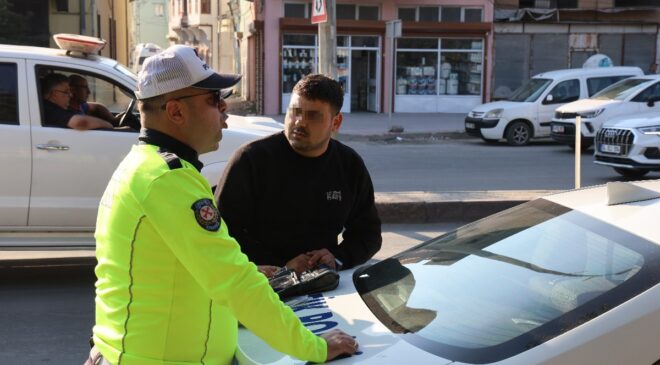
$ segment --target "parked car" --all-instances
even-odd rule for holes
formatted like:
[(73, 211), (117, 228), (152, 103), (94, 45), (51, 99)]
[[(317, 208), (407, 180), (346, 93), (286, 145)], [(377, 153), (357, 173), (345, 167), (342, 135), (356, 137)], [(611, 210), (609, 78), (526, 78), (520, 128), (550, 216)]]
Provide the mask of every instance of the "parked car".
[(585, 149), (593, 145), (594, 137), (605, 121), (622, 116), (631, 116), (643, 113), (655, 112), (660, 113), (660, 86), (660, 75), (649, 75), (645, 76), (629, 78), (612, 85), (590, 98), (567, 104), (557, 109), (551, 124), (551, 136), (555, 141), (573, 147), (575, 143), (575, 133), (576, 117), (580, 114), (582, 123), (581, 130), (581, 145)]
[(162, 51), (161, 47), (153, 43), (138, 43), (135, 47), (132, 53), (132, 60), (131, 58), (132, 66), (132, 72), (138, 73), (147, 57), (149, 57), (159, 53)]
[(639, 67), (600, 67), (598, 68), (584, 68), (557, 70), (539, 74), (533, 77), (529, 82), (517, 89), (507, 101), (500, 101), (479, 105), (470, 112), (465, 119), (465, 131), (470, 135), (481, 137), (485, 142), (495, 142), (503, 138), (511, 145), (516, 146), (527, 145), (532, 138), (548, 137), (550, 133), (550, 123), (556, 108), (566, 103), (592, 96), (606, 87), (616, 82), (629, 77), (644, 75)]
[[(306, 326), (316, 334), (339, 328), (355, 336), (360, 345), (358, 354), (339, 360), (335, 364), (479, 364), (494, 363), (506, 365), (625, 364), (657, 364), (660, 356), (660, 228), (657, 223), (660, 212), (660, 180), (633, 183), (621, 182), (551, 195), (531, 201), (459, 228), (380, 262), (342, 273), (337, 290), (294, 298), (286, 302)], [(240, 364), (304, 364), (272, 349), (247, 329), (240, 328), (236, 356)]]
[(618, 173), (628, 178), (640, 178), (652, 171), (660, 171), (660, 112), (623, 117), (607, 121), (597, 133), (595, 139), (594, 163), (611, 167)]
[[(91, 101), (102, 103), (114, 114), (125, 111), (133, 104), (136, 76), (117, 61), (96, 55), (92, 52), (70, 52), (60, 49), (0, 45), (0, 164), (3, 168), (0, 184), (0, 246), (94, 246), (93, 234), (99, 201), (112, 173), (137, 139), (139, 124), (133, 123), (131, 128), (123, 129), (81, 131), (43, 125), (40, 90), (42, 77), (52, 72), (68, 75), (77, 74), (85, 77), (89, 85)], [(216, 185), (231, 154), (241, 145), (279, 130), (275, 121), (268, 125), (261, 119), (255, 124), (248, 118), (230, 116), (228, 123), (231, 127), (223, 132), (223, 139), (219, 150), (200, 156), (205, 165), (202, 172), (212, 186)]]

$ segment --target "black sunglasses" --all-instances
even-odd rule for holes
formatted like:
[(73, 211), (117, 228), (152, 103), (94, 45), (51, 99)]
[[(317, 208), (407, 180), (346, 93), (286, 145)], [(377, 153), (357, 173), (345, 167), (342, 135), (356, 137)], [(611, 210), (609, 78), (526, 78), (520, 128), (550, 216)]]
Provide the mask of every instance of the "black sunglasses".
[(213, 96), (213, 105), (217, 108), (221, 100), (223, 100), (221, 90), (215, 90), (207, 92), (198, 94), (188, 95), (170, 99), (164, 103), (159, 107), (163, 110), (165, 110), (166, 106), (167, 103), (171, 101), (176, 101), (197, 96), (207, 95), (212, 94)]

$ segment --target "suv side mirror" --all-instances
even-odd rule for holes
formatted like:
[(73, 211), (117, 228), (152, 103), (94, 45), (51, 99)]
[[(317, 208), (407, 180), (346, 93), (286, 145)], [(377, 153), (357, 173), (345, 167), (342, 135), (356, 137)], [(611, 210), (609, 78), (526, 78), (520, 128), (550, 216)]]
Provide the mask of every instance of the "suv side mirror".
[(653, 107), (655, 106), (655, 102), (660, 101), (660, 95), (656, 95), (649, 97), (647, 100), (647, 106), (649, 107)]

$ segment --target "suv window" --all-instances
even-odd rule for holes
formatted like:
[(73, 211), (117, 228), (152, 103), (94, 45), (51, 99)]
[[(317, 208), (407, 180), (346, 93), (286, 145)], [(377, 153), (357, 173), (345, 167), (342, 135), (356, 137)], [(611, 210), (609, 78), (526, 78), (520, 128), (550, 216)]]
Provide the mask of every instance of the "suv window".
[[(132, 99), (132, 92), (124, 87), (103, 76), (79, 70), (38, 66), (37, 73), (42, 81), (47, 74), (56, 73), (61, 74), (69, 78), (78, 76), (74, 82), (70, 82), (72, 95), (70, 104), (73, 103), (74, 94), (82, 91), (79, 89), (86, 89), (82, 85), (86, 84), (88, 94), (87, 99), (87, 103), (93, 103), (100, 104), (105, 107), (108, 111), (114, 115), (125, 111)], [(42, 121), (46, 120), (44, 115)]]
[(628, 74), (627, 76), (615, 76), (597, 77), (587, 78), (587, 84), (588, 96), (590, 97), (598, 92), (603, 89), (621, 80), (633, 76)]
[(660, 82), (656, 82), (656, 83), (648, 87), (632, 99), (632, 101), (637, 102), (646, 102), (651, 98), (660, 96)]
[(17, 70), (17, 65), (13, 63), (0, 63), (0, 124), (19, 125), (18, 110), (18, 93)]
[(559, 83), (550, 91), (549, 95), (552, 95), (552, 101), (544, 101), (544, 104), (551, 104), (566, 103), (574, 101), (579, 99), (580, 93), (580, 89), (579, 80), (576, 79), (568, 80)]

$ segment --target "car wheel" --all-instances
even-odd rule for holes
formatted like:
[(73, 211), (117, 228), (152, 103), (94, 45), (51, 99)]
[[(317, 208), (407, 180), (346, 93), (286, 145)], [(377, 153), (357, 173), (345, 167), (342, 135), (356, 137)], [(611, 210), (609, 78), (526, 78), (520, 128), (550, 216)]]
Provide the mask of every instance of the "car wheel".
[(637, 169), (621, 168), (615, 167), (614, 170), (621, 175), (627, 178), (636, 179), (641, 178), (646, 175), (649, 171), (650, 170), (642, 169)]
[(530, 126), (526, 123), (521, 121), (517, 121), (512, 123), (508, 126), (505, 134), (508, 144), (514, 146), (523, 146), (528, 144), (531, 138), (531, 130)]

